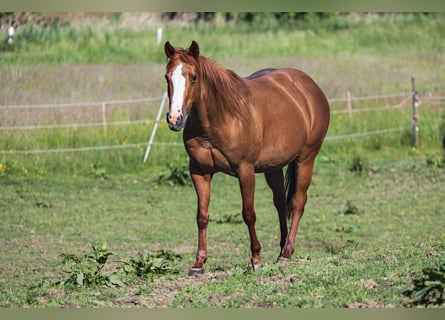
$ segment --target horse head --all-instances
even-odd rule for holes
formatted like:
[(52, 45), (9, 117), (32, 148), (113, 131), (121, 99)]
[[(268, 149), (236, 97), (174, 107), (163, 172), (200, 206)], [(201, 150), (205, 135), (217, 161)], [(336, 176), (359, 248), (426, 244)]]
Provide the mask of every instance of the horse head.
[(198, 68), (199, 46), (194, 40), (188, 49), (176, 48), (167, 41), (164, 47), (165, 54), (168, 59), (166, 70), (165, 78), (167, 82), (169, 102), (169, 109), (166, 118), (169, 128), (174, 131), (180, 131), (184, 126), (188, 116), (191, 111), (193, 103), (199, 95), (198, 84), (199, 80), (198, 73)]

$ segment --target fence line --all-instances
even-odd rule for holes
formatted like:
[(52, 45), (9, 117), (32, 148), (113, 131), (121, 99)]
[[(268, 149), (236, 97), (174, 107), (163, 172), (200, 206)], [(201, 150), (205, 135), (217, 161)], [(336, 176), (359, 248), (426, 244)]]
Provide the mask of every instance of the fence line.
[[(37, 104), (17, 105), (0, 105), (0, 109), (24, 109), (47, 108), (59, 108), (78, 107), (97, 106), (101, 106), (105, 103), (107, 105), (131, 104), (136, 103), (155, 101), (160, 101), (163, 97), (162, 95), (158, 97), (152, 97), (136, 99), (129, 99), (111, 100), (107, 101), (105, 100), (99, 101), (83, 102), (61, 103), (50, 104), (50, 103)], [(376, 95), (367, 96), (351, 97), (350, 100), (355, 101), (372, 100), (376, 99), (391, 98), (408, 96), (410, 93), (405, 92), (403, 93), (399, 93)], [(329, 103), (336, 102), (344, 102), (348, 101), (348, 97), (342, 98), (334, 98), (328, 99)], [(426, 97), (423, 99), (437, 99), (441, 100), (445, 99), (445, 95), (440, 97)]]
[[(62, 129), (66, 128), (87, 127), (104, 126), (104, 122), (85, 123), (57, 124), (39, 125), (17, 126), (10, 126), (0, 127), (0, 131), (15, 130), (23, 130), (46, 129)], [(378, 111), (382, 111), (394, 109), (398, 109), (402, 108), (405, 103), (406, 105), (406, 100), (396, 105), (378, 107), (364, 108), (348, 110), (349, 109), (335, 110), (331, 110), (331, 115), (339, 114), (354, 113), (367, 112)], [(122, 125), (140, 124), (147, 123), (151, 123), (155, 120), (147, 119), (145, 120), (135, 120), (123, 121), (107, 122), (105, 126)], [(430, 103), (434, 105), (438, 105), (441, 103), (435, 102)]]
[[(43, 129), (55, 129), (66, 128), (89, 127), (102, 126), (105, 124), (102, 122), (97, 122), (93, 123), (88, 123), (70, 124), (66, 124), (56, 125), (58, 124), (50, 125), (40, 125), (22, 126), (4, 127), (0, 127), (0, 130), (20, 130)], [(106, 126), (119, 125), (142, 124), (150, 123), (154, 120), (134, 120), (130, 121), (123, 121), (107, 122)]]
[(109, 105), (130, 104), (137, 103), (154, 101), (158, 101), (162, 99), (162, 95), (161, 97), (143, 98), (139, 99), (117, 100), (103, 101), (83, 102), (71, 103), (49, 104), (22, 105), (8, 105), (0, 106), (0, 110), (3, 109), (26, 109), (49, 108), (59, 108), (80, 107), (101, 106), (104, 104)]
[[(110, 122), (83, 123), (75, 124), (77, 123), (59, 124), (12, 126), (0, 127), (0, 131), (13, 130), (19, 130), (52, 129), (57, 129), (81, 127), (89, 127), (115, 125), (125, 125), (147, 123), (153, 122), (153, 120), (148, 119), (146, 120), (120, 121)], [(5, 109), (19, 108), (24, 109), (49, 108), (62, 108), (80, 106), (78, 107), (95, 106), (99, 106), (103, 107), (105, 105), (127, 104), (144, 102), (162, 100), (163, 97), (159, 98), (155, 97), (155, 98), (134, 99), (126, 100), (120, 100), (101, 102), (97, 102), (85, 103), (87, 102), (60, 104), (46, 104), (32, 105), (0, 106), (0, 110)], [(378, 107), (362, 108), (335, 110), (331, 110), (331, 115), (340, 114), (379, 111), (394, 109), (401, 109), (406, 103), (409, 97), (405, 97), (403, 101), (398, 104), (394, 105)], [(401, 97), (403, 94), (387, 94), (379, 96), (367, 96), (354, 98), (357, 100), (364, 100), (379, 97)], [(336, 100), (340, 102), (344, 100)]]
[[(68, 148), (52, 149), (41, 149), (19, 150), (1, 150), (0, 154), (36, 154), (55, 153), (78, 152), (88, 151), (105, 150), (128, 148), (137, 147), (141, 147), (147, 143), (142, 141), (142, 143), (124, 144), (103, 146), (89, 147)], [(411, 128), (409, 126), (400, 127), (387, 129), (378, 130), (361, 133), (357, 133), (341, 135), (333, 136), (328, 136), (324, 139), (327, 141), (338, 141), (346, 139), (363, 137), (376, 135), (386, 133), (396, 132)], [(183, 147), (183, 143), (169, 142), (151, 142), (151, 145), (179, 146)]]
[(388, 106), (376, 107), (353, 109), (332, 110), (331, 109), (331, 114), (335, 115), (336, 114), (354, 113), (363, 112), (378, 111), (394, 109), (400, 109), (407, 103), (408, 97), (398, 104)]
[(428, 96), (421, 98), (422, 103), (423, 102), (427, 102), (430, 105), (444, 105), (445, 96), (433, 96), (435, 97), (429, 96)]
[[(158, 97), (152, 97), (136, 99), (124, 99), (118, 100), (82, 102), (64, 103), (49, 104), (49, 103), (40, 104), (22, 105), (0, 105), (0, 110), (5, 109), (24, 109), (47, 108), (59, 108), (78, 107), (97, 106), (101, 106), (105, 103), (107, 105), (131, 104), (136, 103), (155, 101), (160, 101), (164, 96), (160, 96)], [(347, 102), (349, 98), (352, 101), (359, 101), (381, 99), (388, 98), (405, 97), (410, 96), (411, 92), (403, 92), (399, 93), (376, 95), (353, 97), (346, 97), (328, 98), (329, 103), (338, 102)], [(430, 97), (426, 96), (422, 98), (424, 101), (431, 100), (445, 100), (445, 96), (434, 96)]]
[[(58, 108), (95, 106), (101, 107), (105, 104), (109, 105), (128, 104), (163, 100), (164, 96), (159, 97), (136, 99), (104, 101), (88, 102), (53, 104), (23, 105), (10, 105), (0, 106), (0, 110), (7, 109), (15, 109)], [(125, 144), (102, 146), (86, 147), (51, 149), (15, 150), (0, 150), (0, 154), (32, 154), (55, 153), (78, 152), (102, 150), (122, 149), (127, 148), (141, 147), (147, 143), (142, 141), (141, 143)], [(336, 102), (359, 101), (386, 98), (406, 97), (400, 104), (388, 106), (352, 109), (352, 112), (362, 112), (377, 111), (393, 109), (400, 109), (407, 101), (410, 94), (406, 93), (400, 93), (377, 95), (357, 97), (336, 98), (328, 99), (330, 103)], [(401, 131), (409, 128), (409, 126), (400, 127), (357, 133), (348, 134), (326, 137), (325, 141), (338, 141), (346, 139), (357, 138), (381, 134)], [(98, 123), (62, 124), (7, 127), (0, 127), (0, 130), (18, 130), (37, 129), (66, 128), (96, 126), (104, 126), (103, 122)], [(153, 120), (137, 120), (133, 121), (123, 121), (109, 122), (105, 125), (123, 125), (147, 123), (153, 122)], [(422, 101), (428, 101), (433, 105), (445, 100), (445, 96), (438, 96), (436, 97), (424, 97)], [(183, 146), (183, 143), (153, 142), (152, 140), (151, 144), (156, 145)], [(330, 114), (351, 113), (350, 109), (334, 110)], [(159, 122), (158, 118), (155, 123)]]
[(3, 151), (5, 150), (0, 151), (1, 154), (33, 154), (56, 153), (78, 152), (89, 151), (103, 150), (118, 149), (140, 147), (146, 143), (144, 142), (140, 143), (127, 144), (113, 145), (105, 146), (85, 147), (71, 148), (49, 149), (41, 149), (19, 150), (15, 150)]
[(445, 96), (427, 96), (422, 98), (424, 99), (422, 100), (427, 101), (440, 101), (445, 100)]
[(363, 137), (381, 134), (386, 133), (402, 131), (406, 129), (410, 128), (410, 126), (403, 126), (401, 127), (378, 130), (365, 132), (363, 133), (357, 133), (349, 134), (334, 136), (328, 136), (324, 139), (327, 141), (336, 141), (350, 138)]
[(428, 104), (432, 106), (434, 105), (435, 106), (445, 106), (444, 102), (443, 102), (440, 100), (432, 100), (434, 101), (429, 101)]
[(401, 93), (394, 93), (390, 94), (374, 95), (367, 96), (351, 97), (345, 97), (328, 99), (329, 103), (335, 102), (339, 102), (356, 101), (372, 100), (379, 99), (388, 98), (403, 97), (408, 96), (412, 93), (407, 92), (403, 92)]

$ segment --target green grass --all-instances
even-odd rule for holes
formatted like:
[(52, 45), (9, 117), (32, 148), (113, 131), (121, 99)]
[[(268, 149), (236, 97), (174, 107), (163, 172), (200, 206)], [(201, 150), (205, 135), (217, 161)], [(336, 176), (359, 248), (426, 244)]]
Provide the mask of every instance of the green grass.
[[(159, 307), (326, 307), (363, 306), (374, 307), (405, 306), (410, 300), (402, 293), (413, 287), (413, 279), (426, 268), (436, 268), (444, 261), (444, 158), (445, 114), (442, 106), (424, 102), (420, 109), (420, 145), (416, 149), (411, 146), (410, 78), (415, 75), (420, 98), (443, 95), (443, 14), (427, 16), (406, 14), (369, 20), (335, 17), (303, 23), (298, 28), (269, 25), (252, 30), (243, 25), (219, 28), (205, 25), (166, 28), (163, 35), (177, 45), (186, 46), (193, 38), (200, 42), (202, 53), (243, 75), (265, 67), (291, 66), (305, 70), (319, 82), (329, 98), (344, 97), (349, 90), (354, 97), (406, 91), (408, 99), (401, 109), (332, 115), (329, 137), (407, 126), (405, 130), (370, 136), (326, 141), (318, 158), (305, 215), (302, 220), (293, 262), (284, 268), (274, 265), (279, 249), (279, 228), (269, 189), (261, 176), (257, 178), (256, 204), (258, 233), (263, 249), (264, 269), (254, 273), (247, 268), (250, 258), (247, 229), (241, 218), (241, 202), (237, 180), (227, 176), (216, 175), (213, 181), (207, 274), (198, 278), (185, 276), (196, 255), (195, 193), (187, 180), (187, 156), (181, 144), (181, 135), (170, 132), (164, 123), (160, 124), (155, 142), (177, 142), (178, 146), (155, 144), (146, 165), (142, 160), (160, 102), (107, 107), (107, 121), (150, 120), (145, 123), (122, 126), (46, 129), (0, 130), (0, 174), (0, 257), (0, 303), (2, 307), (85, 307), (124, 306)], [(100, 29), (60, 25), (43, 30), (36, 28), (17, 31), (15, 51), (1, 47), (0, 66), (1, 105), (13, 105), (117, 100), (131, 98), (160, 97), (165, 89), (163, 77), (165, 59), (161, 48), (145, 38), (155, 30), (116, 29), (112, 23)], [(170, 250), (183, 257), (172, 272), (143, 279), (129, 272), (120, 288), (108, 283), (89, 286), (64, 285), (69, 277), (60, 264), (60, 255), (87, 256), (93, 244), (106, 242), (112, 254), (101, 271), (106, 277), (115, 274), (124, 260), (145, 265), (158, 250)], [(1, 126), (102, 121), (99, 106), (58, 110), (34, 109), (30, 111), (15, 109), (0, 110)], [(17, 154), (8, 151), (138, 144), (129, 148), (110, 150), (35, 154)], [(380, 107), (402, 103), (403, 98), (353, 102), (353, 109)], [(331, 105), (333, 111), (346, 109), (346, 102), (336, 102)]]
[[(427, 15), (411, 14), (376, 16), (369, 18), (351, 15), (334, 15), (326, 19), (314, 19), (310, 21), (287, 22), (272, 24), (257, 22), (252, 25), (241, 23), (222, 26), (203, 24), (193, 24), (180, 28), (170, 25), (164, 27), (164, 39), (172, 40), (175, 45), (188, 46), (190, 41), (183, 42), (179, 39), (195, 39), (205, 47), (209, 56), (227, 59), (235, 56), (244, 58), (311, 56), (315, 58), (325, 58), (340, 55), (390, 55), (411, 52), (443, 52), (444, 23), (443, 14), (435, 13)], [(67, 63), (144, 63), (148, 61), (160, 63), (166, 60), (162, 51), (155, 41), (156, 27), (139, 30), (124, 28), (113, 22), (107, 23), (99, 29), (89, 23), (84, 27), (62, 24), (56, 21), (45, 27), (30, 25), (18, 29), (15, 35), (14, 47), (10, 49), (5, 40), (0, 48), (3, 53), (0, 61), (10, 64), (25, 64), (48, 63), (52, 64)]]
[[(256, 200), (258, 234), (263, 247), (264, 269), (255, 274), (247, 268), (249, 258), (248, 234), (244, 223), (224, 222), (224, 216), (240, 214), (240, 199), (236, 179), (218, 174), (214, 179), (211, 209), (212, 221), (209, 227), (209, 258), (205, 276), (197, 279), (187, 277), (186, 272), (194, 260), (196, 242), (195, 197), (191, 186), (156, 185), (151, 178), (132, 175), (111, 176), (107, 179), (90, 177), (10, 178), (2, 178), (1, 211), (2, 226), (1, 299), (3, 306), (19, 306), (30, 305), (36, 307), (78, 304), (82, 306), (121, 305), (250, 307), (254, 306), (339, 307), (356, 303), (400, 306), (408, 300), (401, 293), (411, 287), (413, 278), (424, 268), (437, 266), (444, 259), (444, 227), (440, 222), (445, 208), (442, 201), (444, 181), (444, 170), (413, 159), (407, 162), (371, 162), (379, 168), (377, 173), (359, 174), (350, 171), (348, 164), (320, 163), (316, 169), (307, 207), (300, 229), (294, 261), (284, 268), (273, 265), (278, 252), (279, 235), (277, 218), (272, 205), (271, 194), (262, 178), (258, 177)], [(69, 279), (62, 269), (58, 256), (63, 253), (83, 254), (90, 251), (89, 244), (107, 242), (109, 249), (117, 256), (110, 256), (108, 275), (119, 265), (117, 260), (135, 258), (139, 252), (155, 253), (162, 248), (183, 256), (178, 265), (180, 273), (152, 281), (135, 280), (118, 289), (112, 286), (64, 287), (55, 283)], [(173, 295), (163, 292), (169, 287)], [(357, 211), (349, 210), (355, 206)]]

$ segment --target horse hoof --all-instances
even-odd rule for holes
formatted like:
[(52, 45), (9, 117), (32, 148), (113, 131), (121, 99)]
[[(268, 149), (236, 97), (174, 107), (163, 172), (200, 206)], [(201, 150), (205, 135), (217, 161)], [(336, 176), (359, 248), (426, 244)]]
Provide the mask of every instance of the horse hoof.
[(282, 256), (278, 257), (277, 261), (277, 265), (278, 264), (283, 266), (287, 264), (290, 260), (289, 258), (281, 257)]
[(258, 271), (262, 269), (263, 267), (263, 265), (261, 264), (255, 264), (257, 265), (253, 265), (253, 269), (254, 271)]
[(250, 266), (254, 272), (261, 270), (263, 267), (263, 265), (261, 264), (251, 264)]
[(188, 275), (191, 276), (198, 276), (203, 274), (204, 272), (204, 268), (193, 268), (189, 269)]
[(252, 258), (251, 262), (250, 266), (251, 266), (253, 271), (257, 271), (261, 269), (262, 269), (263, 265), (260, 263), (254, 263)]

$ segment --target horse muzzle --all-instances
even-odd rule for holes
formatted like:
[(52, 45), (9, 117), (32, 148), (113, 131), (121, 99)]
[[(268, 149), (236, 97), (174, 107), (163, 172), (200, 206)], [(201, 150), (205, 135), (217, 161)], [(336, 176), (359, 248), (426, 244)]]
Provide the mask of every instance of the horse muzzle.
[(166, 119), (170, 130), (175, 131), (180, 131), (184, 127), (187, 117), (186, 115), (181, 114), (177, 117), (175, 119), (168, 113), (166, 114)]

